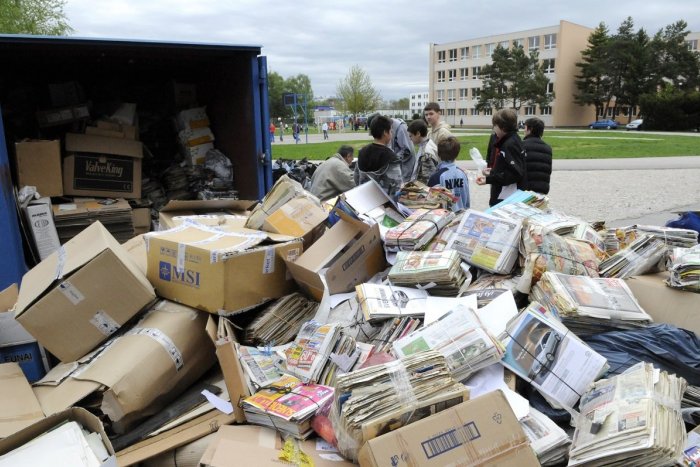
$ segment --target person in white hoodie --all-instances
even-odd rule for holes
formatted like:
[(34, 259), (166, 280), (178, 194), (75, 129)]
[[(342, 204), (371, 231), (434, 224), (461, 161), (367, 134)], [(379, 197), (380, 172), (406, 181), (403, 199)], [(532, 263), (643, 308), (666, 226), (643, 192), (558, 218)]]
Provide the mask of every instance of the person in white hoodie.
[(423, 119), (418, 119), (411, 122), (408, 128), (408, 133), (411, 140), (418, 148), (411, 179), (426, 183), (431, 175), (435, 172), (440, 162), (437, 153), (437, 145), (427, 137), (428, 131), (427, 125)]
[(439, 143), (454, 135), (450, 132), (450, 126), (442, 120), (442, 113), (439, 104), (435, 102), (429, 102), (424, 109), (424, 116), (429, 127), (428, 138), (436, 144), (436, 147)]

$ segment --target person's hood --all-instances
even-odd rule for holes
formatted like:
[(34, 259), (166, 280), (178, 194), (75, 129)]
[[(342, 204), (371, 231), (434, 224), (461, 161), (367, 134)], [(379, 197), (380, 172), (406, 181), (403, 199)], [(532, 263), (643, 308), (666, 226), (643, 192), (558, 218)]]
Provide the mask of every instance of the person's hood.
[[(379, 157), (358, 157), (357, 162), (359, 170), (370, 174), (381, 175), (385, 173), (391, 163), (400, 163), (400, 159), (396, 154), (392, 153), (393, 154), (388, 161), (384, 161)], [(360, 155), (367, 148), (372, 146), (367, 146), (360, 150)], [(379, 143), (370, 143), (373, 145), (381, 146)]]

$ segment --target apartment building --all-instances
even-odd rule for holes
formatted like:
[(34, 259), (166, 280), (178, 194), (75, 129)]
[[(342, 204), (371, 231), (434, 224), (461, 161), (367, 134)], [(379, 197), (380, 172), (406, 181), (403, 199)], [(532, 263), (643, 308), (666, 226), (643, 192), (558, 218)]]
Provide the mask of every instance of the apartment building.
[(540, 117), (547, 127), (582, 126), (595, 119), (595, 109), (590, 106), (580, 106), (574, 103), (575, 77), (578, 72), (576, 65), (581, 59), (581, 53), (587, 46), (587, 38), (594, 29), (561, 20), (559, 25), (441, 44), (430, 44), (429, 99), (440, 104), (445, 121), (454, 127), (462, 121), (465, 126), (490, 126), (492, 110), (478, 112), (476, 108), (483, 83), (480, 69), (491, 62), (491, 55), (498, 45), (509, 47), (521, 45), (528, 51), (538, 50), (540, 59), (546, 64), (546, 73), (550, 80), (549, 91), (556, 95), (550, 105), (543, 108), (536, 106), (522, 106), (519, 119), (524, 120), (532, 116)]
[(409, 108), (411, 115), (416, 114), (422, 115), (423, 110), (429, 101), (429, 92), (425, 91), (423, 92), (410, 93), (409, 98)]

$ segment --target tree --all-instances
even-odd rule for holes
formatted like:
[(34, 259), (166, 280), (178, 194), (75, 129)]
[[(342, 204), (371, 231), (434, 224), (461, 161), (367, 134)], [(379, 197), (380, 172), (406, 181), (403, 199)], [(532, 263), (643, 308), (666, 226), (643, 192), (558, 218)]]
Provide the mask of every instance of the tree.
[(627, 65), (622, 71), (622, 82), (619, 93), (616, 97), (616, 105), (623, 104), (629, 105), (628, 122), (632, 120), (642, 95), (651, 92), (657, 87), (652, 73), (654, 60), (649, 43), (649, 38), (644, 30), (640, 29), (637, 33), (629, 37), (620, 38), (614, 42), (618, 52), (615, 59), (627, 61)]
[(0, 33), (40, 35), (63, 36), (73, 32), (67, 21), (64, 11), (66, 0), (1, 0), (0, 5)]
[(285, 80), (285, 92), (298, 94), (306, 96), (306, 101), (309, 105), (314, 99), (314, 97), (310, 79), (307, 75), (303, 74), (297, 74), (297, 75), (290, 77)]
[(595, 30), (589, 35), (587, 48), (582, 53), (582, 61), (576, 63), (580, 74), (576, 76), (575, 83), (579, 92), (574, 97), (576, 103), (580, 105), (593, 105), (595, 109), (595, 116), (596, 120), (602, 109), (608, 102), (607, 97), (611, 86), (607, 71), (608, 44), (610, 40), (607, 26), (602, 21)]
[(285, 87), (284, 79), (281, 75), (275, 72), (268, 72), (268, 91), (269, 113), (271, 118), (286, 117), (288, 110), (285, 106), (283, 101), (284, 85)]
[(700, 65), (698, 55), (687, 47), (686, 38), (689, 33), (686, 22), (681, 20), (657, 32), (650, 44), (652, 56), (656, 57), (657, 61), (655, 65), (654, 73), (658, 86), (668, 81), (680, 89), (686, 89), (690, 90), (700, 85)]
[(338, 84), (336, 90), (337, 96), (342, 99), (345, 107), (348, 112), (355, 115), (374, 110), (381, 101), (380, 93), (375, 89), (368, 74), (358, 65), (354, 65), (350, 69), (345, 77)]
[(553, 96), (547, 93), (547, 86), (549, 82), (539, 61), (538, 52), (533, 52), (527, 55), (521, 46), (508, 50), (499, 45), (492, 54), (492, 63), (484, 66), (481, 71), (484, 82), (476, 108), (480, 110), (491, 108), (502, 109), (508, 105), (517, 111), (521, 108), (523, 104), (546, 106), (551, 102)]

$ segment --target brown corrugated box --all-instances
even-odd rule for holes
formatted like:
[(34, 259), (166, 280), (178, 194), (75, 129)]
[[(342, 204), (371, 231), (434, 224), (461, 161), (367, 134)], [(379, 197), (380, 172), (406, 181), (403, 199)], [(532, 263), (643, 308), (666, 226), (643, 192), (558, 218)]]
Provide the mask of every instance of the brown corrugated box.
[(61, 174), (61, 155), (60, 140), (25, 140), (15, 143), (15, 159), (17, 168), (18, 182), (19, 187), (28, 186), (35, 186), (40, 194), (47, 197), (63, 195), (63, 180)]

